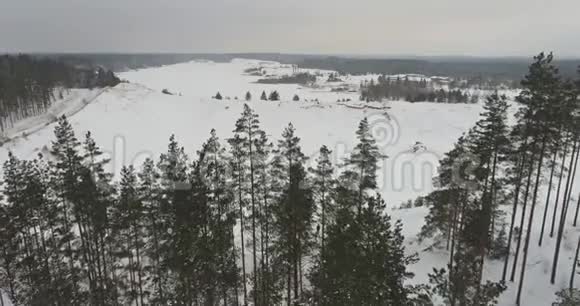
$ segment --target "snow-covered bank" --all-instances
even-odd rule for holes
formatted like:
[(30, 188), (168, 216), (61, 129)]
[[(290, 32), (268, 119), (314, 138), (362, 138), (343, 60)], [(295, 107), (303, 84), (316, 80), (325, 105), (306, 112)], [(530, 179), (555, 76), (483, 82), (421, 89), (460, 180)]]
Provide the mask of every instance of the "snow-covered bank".
[(0, 141), (2, 144), (15, 141), (22, 138), (26, 139), (28, 135), (35, 133), (49, 125), (55, 122), (58, 117), (64, 115), (68, 117), (72, 116), (79, 112), (85, 107), (96, 99), (100, 95), (108, 88), (101, 88), (92, 90), (84, 89), (70, 89), (65, 91), (63, 99), (56, 100), (50, 108), (43, 114), (37, 116), (33, 116), (16, 122), (13, 127), (5, 130), (0, 134)]

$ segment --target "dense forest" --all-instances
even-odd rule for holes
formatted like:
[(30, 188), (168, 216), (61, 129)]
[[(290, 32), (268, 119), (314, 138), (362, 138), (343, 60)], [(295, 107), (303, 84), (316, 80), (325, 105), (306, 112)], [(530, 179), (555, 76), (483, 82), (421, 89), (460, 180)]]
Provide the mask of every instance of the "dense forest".
[[(440, 161), (436, 191), (417, 201), (430, 209), (420, 239), (432, 239), (450, 255), (447, 267), (434, 267), (427, 284), (411, 286), (408, 266), (420, 259), (416, 254), (406, 254), (401, 221), (392, 220), (377, 185), (378, 162), (382, 157), (366, 118), (361, 121), (356, 131), (357, 144), (342, 165), (333, 165), (329, 148), (323, 145), (309, 168), (296, 129), (289, 123), (275, 142), (261, 128), (258, 114), (245, 104), (229, 138), (220, 141), (214, 129), (196, 154), (188, 154), (172, 134), (166, 152), (137, 166), (123, 166), (117, 182), (105, 169), (108, 162), (90, 132), (78, 139), (66, 117), (59, 118), (49, 154), (24, 161), (11, 153), (4, 165), (3, 202), (0, 206), (0, 288), (15, 305), (404, 305), (433, 305), (442, 299), (446, 305), (463, 306), (495, 305), (508, 285), (517, 285), (516, 304), (527, 305), (523, 293), (529, 250), (547, 239), (556, 240), (549, 282), (554, 283), (557, 273), (570, 273), (570, 286), (557, 295), (561, 305), (577, 305), (580, 293), (574, 286), (578, 257), (572, 267), (558, 266), (566, 222), (573, 214), (576, 227), (580, 204), (571, 201), (580, 152), (580, 82), (562, 78), (553, 63), (552, 54), (536, 56), (520, 86), (524, 88), (517, 98), (516, 125), (507, 124), (508, 99), (496, 93), (486, 98), (481, 118)], [(484, 279), (485, 263), (495, 258), (505, 262), (502, 279)], [(553, 216), (536, 208), (539, 202), (555, 206)], [(546, 199), (540, 199), (542, 182), (549, 184)], [(543, 228), (539, 237), (530, 235), (535, 226)], [(542, 217), (542, 224), (533, 222), (536, 215)], [(512, 214), (501, 213), (506, 204)]]
[[(330, 150), (322, 145), (314, 168), (308, 168), (294, 127), (289, 124), (275, 145), (261, 128), (258, 115), (246, 105), (234, 128), (233, 135), (222, 143), (213, 129), (197, 154), (190, 157), (171, 135), (166, 152), (156, 161), (146, 160), (138, 170), (128, 165), (121, 170), (119, 182), (111, 182), (111, 175), (103, 169), (107, 162), (89, 132), (79, 141), (65, 117), (59, 118), (50, 154), (28, 161), (10, 155), (4, 166), (4, 205), (0, 206), (0, 247), (0, 287), (16, 305), (146, 305), (280, 305), (318, 304), (323, 305), (408, 305), (417, 289), (403, 284), (410, 276), (405, 266), (417, 259), (405, 253), (400, 222), (393, 222), (386, 213), (385, 201), (376, 193), (376, 175), (379, 153), (366, 119), (361, 122), (356, 134), (359, 142), (339, 174), (331, 162)], [(369, 279), (375, 279), (373, 286), (366, 285)]]
[[(549, 279), (545, 279), (546, 284), (554, 284), (558, 273), (570, 274), (569, 288), (560, 293), (562, 305), (579, 305), (580, 293), (574, 285), (578, 260), (578, 250), (572, 267), (559, 266), (564, 232), (573, 214), (573, 227), (577, 226), (580, 203), (572, 200), (580, 152), (580, 80), (575, 82), (561, 77), (553, 62), (553, 55), (539, 54), (520, 85), (524, 88), (516, 99), (519, 108), (516, 114), (517, 123), (513, 126), (507, 125), (507, 112), (509, 105), (506, 97), (495, 94), (487, 98), (481, 118), (469, 132), (462, 136), (440, 162), (436, 191), (418, 201), (420, 205), (427, 205), (430, 211), (421, 235), (423, 239), (436, 237), (450, 253), (448, 270), (439, 270), (431, 276), (439, 285), (440, 295), (445, 297), (450, 305), (489, 305), (480, 300), (486, 293), (499, 291), (506, 285), (512, 283), (517, 286), (516, 305), (528, 305), (522, 292), (527, 280), (528, 255), (531, 248), (545, 248), (544, 242), (549, 238), (555, 241)], [(486, 261), (503, 260), (503, 276), (495, 283), (482, 279)], [(547, 184), (545, 199), (541, 197), (540, 186)], [(540, 229), (538, 236), (534, 236), (532, 228)], [(545, 209), (537, 210), (538, 204), (543, 205)], [(505, 210), (512, 212), (506, 215)]]
[(411, 102), (421, 102), (425, 101), (443, 103), (477, 103), (480, 98), (476, 95), (469, 95), (458, 89), (452, 89), (448, 90), (441, 88), (434, 88), (432, 83), (428, 82), (424, 79), (416, 80), (409, 79), (408, 77), (403, 78), (399, 77), (395, 78), (382, 76), (379, 76), (376, 83), (374, 79), (361, 83), (360, 88), (361, 93), (360, 100), (365, 101), (381, 101), (382, 99), (397, 100), (403, 100)]
[(27, 117), (44, 113), (50, 106), (56, 97), (62, 98), (62, 91), (71, 88), (88, 88), (114, 86), (121, 81), (111, 72), (99, 67), (83, 66), (72, 66), (63, 62), (45, 58), (34, 57), (23, 55), (14, 56), (10, 55), (0, 56), (0, 132), (12, 126), (14, 122)]

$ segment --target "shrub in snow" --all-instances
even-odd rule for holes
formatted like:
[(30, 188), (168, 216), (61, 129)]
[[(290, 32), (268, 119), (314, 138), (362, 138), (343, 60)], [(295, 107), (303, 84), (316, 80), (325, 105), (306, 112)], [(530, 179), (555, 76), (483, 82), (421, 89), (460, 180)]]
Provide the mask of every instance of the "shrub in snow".
[(575, 306), (580, 305), (580, 290), (578, 289), (572, 288), (574, 289), (564, 289), (556, 293), (556, 295), (558, 298), (556, 302), (552, 305), (565, 306)]

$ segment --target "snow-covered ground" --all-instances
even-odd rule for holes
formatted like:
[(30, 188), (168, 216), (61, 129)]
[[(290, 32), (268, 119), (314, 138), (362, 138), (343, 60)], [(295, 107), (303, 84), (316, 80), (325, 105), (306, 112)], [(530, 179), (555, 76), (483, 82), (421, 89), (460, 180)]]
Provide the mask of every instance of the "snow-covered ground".
[[(228, 63), (194, 62), (127, 72), (119, 76), (131, 82), (99, 92), (80, 92), (76, 99), (61, 101), (61, 111), (51, 114), (56, 115), (66, 112), (79, 138), (90, 130), (96, 141), (112, 159), (110, 170), (117, 174), (123, 164), (139, 164), (147, 157), (157, 158), (166, 148), (169, 136), (173, 133), (192, 157), (207, 138), (214, 127), (222, 140), (231, 136), (235, 121), (240, 116), (246, 91), (251, 92), (253, 99), (247, 103), (260, 115), (261, 124), (272, 141), (279, 139), (283, 128), (290, 122), (295, 126), (304, 152), (314, 161), (319, 147), (324, 144), (334, 151), (335, 164), (340, 164), (355, 144), (355, 131), (360, 120), (367, 117), (383, 154), (379, 176), (382, 194), (391, 208), (394, 217), (402, 219), (409, 252), (419, 252), (421, 261), (410, 268), (416, 275), (414, 283), (426, 282), (433, 267), (445, 267), (448, 255), (445, 251), (425, 251), (429, 244), (419, 244), (416, 238), (427, 212), (426, 208), (394, 209), (405, 201), (430, 192), (433, 187), (431, 181), (436, 172), (437, 162), (461, 134), (469, 129), (479, 117), (481, 105), (422, 103), (412, 103), (397, 101), (367, 104), (358, 103), (358, 92), (330, 92), (337, 86), (356, 86), (368, 76), (340, 76), (344, 83), (327, 83), (325, 75), (312, 87), (283, 84), (259, 84), (255, 82), (261, 77), (244, 74), (245, 69), (259, 67), (265, 69), (268, 75), (281, 75), (291, 73), (293, 68), (275, 63), (240, 59)], [(565, 285), (569, 277), (573, 254), (579, 231), (570, 227), (566, 233), (556, 286), (549, 286), (549, 272), (554, 240), (546, 239), (544, 248), (538, 249), (536, 235), (532, 237), (524, 295), (524, 305), (537, 306), (551, 305), (555, 292)], [(25, 137), (18, 137), (0, 147), (0, 161), (6, 160), (8, 150), (23, 158), (30, 158), (50, 145), (54, 125), (51, 121), (34, 120), (14, 135), (27, 131)], [(486, 265), (487, 278), (498, 281), (503, 264), (498, 261)], [(501, 305), (514, 305), (516, 284), (509, 283), (509, 289), (502, 297)], [(259, 97), (264, 90), (267, 94), (276, 89), (281, 95), (281, 102), (260, 101)], [(211, 99), (219, 90), (224, 99), (220, 101)], [(167, 89), (177, 95), (162, 94), (161, 89)], [(534, 222), (533, 233), (539, 233), (538, 222)], [(301, 98), (300, 102), (291, 101), (295, 93)], [(328, 71), (310, 71), (326, 75)], [(543, 211), (543, 205), (538, 205), (536, 211)], [(574, 200), (579, 192), (576, 186)], [(348, 99), (352, 102), (335, 102)], [(82, 109), (72, 107), (82, 104)]]

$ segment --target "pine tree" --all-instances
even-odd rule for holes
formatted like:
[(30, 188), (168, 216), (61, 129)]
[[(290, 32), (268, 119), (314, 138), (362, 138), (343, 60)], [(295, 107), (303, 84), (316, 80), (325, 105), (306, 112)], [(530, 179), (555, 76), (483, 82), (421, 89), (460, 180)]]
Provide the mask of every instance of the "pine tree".
[(280, 186), (275, 175), (272, 175), (272, 164), (270, 159), (273, 145), (263, 131), (259, 134), (259, 138), (256, 142), (257, 168), (257, 183), (259, 224), (260, 230), (259, 234), (260, 238), (260, 266), (261, 284), (262, 288), (261, 293), (261, 304), (266, 305), (280, 301), (279, 289), (280, 285), (279, 280), (274, 271), (276, 269), (272, 265), (272, 224), (274, 224), (273, 206), (276, 204), (275, 199), (280, 195)]
[(333, 215), (336, 209), (332, 199), (332, 193), (335, 187), (336, 182), (333, 177), (334, 173), (334, 169), (331, 160), (331, 152), (326, 146), (322, 146), (319, 151), (319, 155), (316, 168), (311, 168), (310, 171), (313, 177), (312, 183), (315, 200), (317, 204), (317, 208), (319, 223), (318, 221), (317, 233), (319, 238), (320, 252), (324, 253), (325, 249), (326, 229), (333, 219)]
[(479, 156), (480, 162), (487, 168), (483, 169), (484, 175), (484, 182), (482, 199), (485, 209), (489, 210), (492, 217), (489, 221), (490, 227), (490, 236), (493, 236), (495, 231), (495, 215), (497, 208), (495, 198), (499, 188), (497, 181), (497, 175), (501, 162), (506, 160), (506, 156), (511, 148), (508, 137), (507, 116), (508, 105), (506, 96), (501, 96), (496, 92), (488, 97), (483, 107), (484, 111), (481, 115), (482, 119), (477, 122), (474, 132), (472, 151)]
[(190, 200), (190, 186), (188, 182), (187, 168), (187, 157), (184, 152), (184, 148), (179, 146), (173, 134), (170, 138), (167, 152), (161, 155), (157, 167), (160, 173), (161, 185), (161, 217), (159, 221), (162, 229), (160, 241), (166, 244), (161, 247), (160, 266), (168, 270), (168, 282), (173, 284), (169, 289), (166, 299), (175, 303), (191, 303), (198, 292), (193, 292), (196, 288), (193, 283), (196, 268), (191, 260), (194, 251), (195, 227), (190, 226), (194, 219), (192, 215), (192, 206)]
[(79, 229), (84, 246), (90, 274), (93, 281), (92, 298), (99, 303), (116, 303), (117, 295), (112, 284), (115, 280), (113, 276), (107, 273), (113, 269), (113, 260), (111, 250), (111, 239), (108, 212), (113, 203), (113, 188), (111, 184), (112, 175), (104, 170), (104, 167), (110, 160), (102, 157), (103, 153), (96, 144), (90, 132), (87, 132), (82, 147), (84, 155), (82, 156), (83, 164), (81, 171), (81, 179), (78, 186), (80, 195), (79, 200), (85, 208), (78, 214), (84, 223)]
[(234, 299), (237, 305), (237, 294), (238, 272), (236, 264), (236, 253), (234, 241), (234, 226), (236, 219), (236, 213), (235, 208), (232, 204), (233, 200), (233, 193), (228, 191), (227, 180), (227, 160), (225, 154), (225, 149), (221, 145), (214, 129), (212, 129), (209, 140), (203, 145), (202, 150), (198, 153), (199, 157), (198, 166), (201, 171), (200, 175), (207, 190), (207, 198), (209, 214), (208, 227), (212, 235), (207, 237), (213, 256), (207, 259), (215, 261), (216, 269), (216, 288), (218, 292), (216, 294), (222, 298), (224, 305), (231, 304)]
[(434, 236), (440, 234), (447, 240), (446, 249), (451, 248), (453, 258), (453, 245), (458, 223), (462, 216), (465, 199), (472, 182), (472, 178), (465, 176), (469, 174), (466, 170), (473, 166), (469, 149), (470, 138), (472, 133), (460, 137), (454, 145), (453, 149), (446, 153), (443, 159), (439, 161), (438, 175), (434, 180), (434, 184), (438, 189), (425, 197), (425, 201), (428, 206), (430, 211), (425, 220), (425, 223), (421, 230), (420, 235), (421, 239), (429, 238)]
[(9, 153), (9, 159), (4, 165), (5, 175), (4, 180), (4, 191), (7, 206), (3, 210), (3, 220), (7, 222), (2, 228), (4, 232), (2, 239), (5, 244), (2, 248), (4, 260), (3, 266), (6, 276), (2, 281), (8, 284), (11, 298), (14, 303), (31, 304), (39, 304), (43, 301), (58, 303), (58, 298), (55, 291), (57, 284), (51, 281), (51, 272), (48, 255), (45, 243), (40, 243), (44, 238), (40, 208), (47, 203), (44, 192), (46, 186), (40, 178), (34, 163), (27, 161), (21, 161)]
[[(274, 210), (276, 234), (274, 243), (278, 253), (279, 259), (287, 270), (287, 303), (298, 303), (303, 298), (303, 281), (302, 260), (310, 252), (311, 230), (313, 222), (314, 204), (312, 191), (307, 182), (307, 175), (304, 164), (307, 159), (301, 150), (299, 137), (295, 136), (295, 128), (290, 123), (282, 133), (282, 139), (278, 141), (277, 158), (274, 166), (278, 169), (277, 173), (281, 176), (276, 179), (282, 183), (282, 192), (279, 199), (279, 203)], [(293, 291), (293, 297), (290, 296)]]
[(265, 101), (269, 99), (268, 98), (264, 90), (261, 95), (261, 98), (260, 99)]
[(406, 266), (416, 261), (415, 256), (407, 256), (403, 245), (402, 224), (398, 221), (393, 227), (390, 217), (384, 213), (386, 206), (383, 200), (379, 196), (367, 198), (367, 202), (360, 214), (356, 214), (349, 206), (340, 206), (337, 211), (336, 222), (330, 225), (328, 229), (328, 241), (326, 250), (322, 255), (322, 259), (314, 269), (312, 279), (314, 294), (317, 305), (407, 305), (409, 301), (409, 288), (404, 285), (405, 281), (413, 275), (406, 271)]
[[(247, 191), (247, 196), (250, 201), (251, 234), (253, 266), (253, 276), (252, 274), (254, 294), (253, 294), (254, 304), (258, 304), (258, 300), (261, 293), (258, 271), (258, 238), (260, 216), (259, 215), (259, 203), (257, 182), (259, 174), (265, 170), (263, 163), (265, 159), (261, 153), (264, 152), (262, 146), (264, 143), (260, 140), (264, 134), (259, 125), (260, 124), (258, 115), (245, 103), (244, 108), (240, 118), (236, 121), (234, 133), (234, 137), (229, 140), (230, 144), (234, 150), (237, 171), (240, 176), (239, 186), (240, 190), (245, 189), (244, 184), (241, 180), (247, 177), (249, 185)], [(239, 196), (241, 205), (243, 196), (240, 192)], [(242, 218), (243, 211), (241, 209), (240, 218)]]
[(126, 300), (122, 303), (131, 303), (144, 304), (144, 271), (141, 262), (143, 261), (142, 252), (145, 242), (143, 238), (143, 234), (144, 230), (142, 222), (143, 218), (143, 206), (139, 199), (137, 188), (137, 177), (132, 166), (124, 166), (121, 170), (121, 180), (119, 184), (119, 192), (118, 201), (112, 211), (112, 234), (115, 238), (115, 247), (116, 267), (120, 267), (120, 277), (127, 291), (123, 294)]
[(347, 169), (342, 175), (341, 181), (348, 182), (350, 189), (356, 189), (358, 193), (358, 201), (357, 208), (360, 213), (362, 209), (363, 198), (366, 191), (377, 188), (376, 173), (378, 169), (378, 161), (382, 156), (374, 138), (373, 138), (367, 118), (364, 118), (360, 123), (356, 133), (358, 142), (350, 156), (345, 163)]
[[(530, 238), (540, 181), (542, 177), (542, 171), (544, 164), (545, 155), (553, 144), (552, 139), (557, 138), (554, 120), (556, 113), (554, 106), (561, 101), (558, 91), (561, 87), (557, 68), (551, 64), (553, 58), (552, 53), (545, 57), (543, 53), (535, 57), (535, 61), (530, 67), (530, 71), (522, 82), (524, 89), (516, 99), (525, 106), (519, 111), (518, 116), (519, 121), (529, 132), (532, 140), (530, 148), (532, 157), (530, 160), (530, 175), (532, 170), (536, 168), (535, 182), (532, 194), (530, 211), (525, 242), (523, 252), (522, 270), (521, 271), (516, 302), (519, 305), (521, 301), (521, 292), (524, 284), (528, 251)], [(531, 178), (528, 175), (528, 184)], [(514, 261), (514, 266), (517, 261), (517, 257)], [(524, 197), (525, 204), (527, 197)]]
[(481, 218), (483, 211), (476, 203), (470, 203), (466, 209), (462, 221), (462, 225), (457, 234), (457, 245), (448, 272), (443, 269), (440, 270), (434, 269), (434, 273), (429, 275), (430, 281), (433, 286), (434, 293), (444, 298), (449, 305), (468, 305), (472, 306), (487, 305), (496, 305), (498, 297), (506, 288), (503, 282), (495, 283), (488, 280), (482, 285), (481, 276), (481, 271), (483, 262), (480, 257), (487, 255), (481, 252), (481, 246), (487, 239), (488, 225), (485, 218)]
[(246, 92), (245, 96), (245, 100), (248, 101), (250, 101), (252, 98), (252, 96), (250, 92), (248, 92), (250, 91)]
[[(488, 234), (485, 235), (486, 239), (482, 240), (478, 250), (483, 254), (492, 249), (493, 240), (495, 233), (496, 216), (498, 212), (496, 197), (498, 193), (501, 189), (498, 183), (498, 175), (502, 162), (506, 160), (511, 147), (508, 139), (507, 116), (508, 105), (506, 96), (500, 96), (497, 92), (487, 97), (484, 107), (484, 111), (481, 115), (482, 118), (476, 123), (475, 128), (470, 131), (468, 141), (469, 152), (477, 158), (479, 162), (475, 170), (475, 182), (477, 185), (477, 189), (481, 191), (481, 195), (479, 201), (481, 208), (480, 217), (484, 223), (488, 228)], [(480, 278), (482, 278), (483, 268), (485, 261), (485, 256), (477, 256), (481, 260), (480, 265)]]
[(232, 178), (231, 187), (235, 193), (235, 198), (238, 205), (238, 213), (237, 218), (239, 219), (240, 229), (240, 240), (241, 244), (240, 253), (240, 257), (242, 265), (241, 274), (241, 280), (243, 291), (243, 305), (247, 304), (247, 292), (246, 269), (246, 265), (245, 256), (246, 252), (244, 231), (246, 226), (245, 221), (245, 210), (246, 202), (244, 194), (244, 191), (246, 187), (246, 173), (247, 169), (245, 162), (247, 154), (243, 146), (244, 139), (239, 134), (227, 140), (231, 147), (230, 166)]
[(167, 277), (167, 272), (164, 265), (164, 252), (168, 242), (164, 239), (167, 232), (168, 217), (166, 208), (161, 206), (161, 188), (159, 180), (160, 176), (152, 159), (146, 159), (143, 164), (140, 171), (137, 175), (138, 179), (137, 187), (138, 201), (142, 203), (143, 209), (143, 219), (145, 231), (145, 235), (150, 242), (145, 245), (144, 254), (149, 260), (144, 262), (143, 270), (147, 273), (150, 282), (147, 283), (145, 292), (148, 292), (148, 300), (152, 303), (166, 304), (168, 300)]
[(83, 159), (80, 153), (80, 143), (77, 139), (71, 126), (66, 117), (62, 115), (59, 119), (54, 131), (56, 139), (52, 144), (51, 154), (54, 160), (54, 165), (51, 186), (56, 190), (59, 203), (58, 207), (62, 212), (63, 231), (65, 243), (66, 252), (63, 260), (67, 262), (69, 266), (70, 274), (71, 298), (70, 302), (77, 303), (83, 301), (85, 294), (81, 292), (81, 288), (77, 285), (81, 278), (80, 272), (78, 266), (81, 266), (79, 262), (82, 250), (79, 250), (76, 246), (79, 239), (75, 234), (73, 230), (74, 225), (80, 226), (79, 214), (83, 212), (79, 206), (78, 199), (80, 198), (78, 185), (81, 180), (81, 164)]
[(280, 98), (279, 93), (276, 91), (272, 91), (269, 96), (268, 99), (268, 100), (273, 101), (278, 101)]

